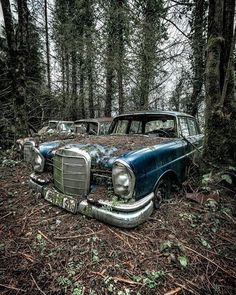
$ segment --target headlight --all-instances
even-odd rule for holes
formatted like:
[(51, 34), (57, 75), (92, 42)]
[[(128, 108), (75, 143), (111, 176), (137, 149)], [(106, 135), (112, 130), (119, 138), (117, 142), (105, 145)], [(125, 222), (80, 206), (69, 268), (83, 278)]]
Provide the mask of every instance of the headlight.
[(22, 152), (23, 150), (23, 145), (19, 142), (16, 143), (16, 148), (17, 152)]
[(44, 168), (45, 160), (43, 156), (41, 154), (38, 149), (34, 147), (33, 150), (33, 164), (32, 162), (34, 170), (34, 171), (39, 172), (43, 172)]
[(133, 172), (129, 165), (125, 162), (121, 160), (117, 160), (113, 165), (112, 174), (113, 185), (115, 194), (116, 194), (124, 198), (128, 199), (132, 198), (135, 184), (135, 177)]

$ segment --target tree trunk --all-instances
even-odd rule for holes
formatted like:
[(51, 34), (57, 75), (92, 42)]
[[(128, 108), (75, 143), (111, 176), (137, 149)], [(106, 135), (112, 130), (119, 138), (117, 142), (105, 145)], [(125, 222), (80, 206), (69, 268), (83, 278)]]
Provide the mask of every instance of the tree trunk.
[(62, 106), (63, 104), (63, 110), (66, 106), (66, 91), (65, 74), (65, 50), (64, 46), (62, 46), (61, 51), (61, 66), (62, 82), (62, 97), (63, 101)]
[(204, 156), (209, 160), (223, 164), (230, 162), (235, 162), (236, 158), (235, 145), (236, 147), (236, 104), (234, 95), (233, 78), (233, 63), (231, 66), (232, 70), (231, 71), (230, 82), (227, 88), (227, 95), (223, 104), (221, 102), (223, 85), (225, 82), (225, 74), (229, 59), (229, 54), (232, 40), (234, 17), (235, 1), (225, 0), (211, 0), (209, 3), (209, 21), (207, 52), (206, 77), (206, 120), (205, 133)]
[(86, 116), (85, 111), (84, 94), (84, 68), (83, 51), (81, 47), (80, 57), (79, 66), (80, 72), (79, 89), (79, 114), (80, 118), (85, 118)]
[(115, 4), (114, 0), (110, 0), (109, 14), (108, 27), (107, 25), (108, 34), (107, 43), (106, 64), (106, 90), (105, 111), (105, 116), (111, 117), (112, 107), (112, 102), (114, 94), (114, 86), (113, 84), (115, 67), (114, 63), (115, 51), (114, 44), (115, 46), (115, 27), (116, 25), (114, 15), (115, 17)]
[(117, 48), (118, 52), (117, 55), (118, 61), (117, 70), (118, 90), (119, 114), (122, 114), (124, 111), (124, 98), (123, 83), (124, 63), (124, 10), (124, 5), (125, 1), (123, 0), (117, 0), (117, 36), (117, 41), (118, 43)]
[(72, 105), (71, 109), (72, 113), (72, 119), (74, 120), (78, 119), (77, 108), (77, 102), (78, 98), (77, 91), (77, 55), (76, 51), (72, 51), (71, 54), (71, 58), (72, 68), (71, 73), (72, 77), (71, 94), (72, 100)]
[(140, 110), (148, 110), (148, 103), (150, 87), (151, 78), (153, 77), (154, 64), (156, 55), (155, 53), (156, 49), (156, 31), (157, 29), (155, 25), (157, 21), (158, 15), (157, 17), (157, 12), (155, 6), (155, 1), (151, 0), (147, 0), (144, 8), (143, 15), (144, 19), (143, 28), (143, 34), (142, 32), (143, 37), (141, 57), (141, 70), (140, 93)]
[(194, 31), (192, 39), (193, 59), (193, 70), (194, 74), (193, 81), (193, 89), (191, 97), (190, 102), (187, 107), (187, 112), (193, 116), (197, 115), (199, 105), (202, 99), (201, 92), (203, 83), (204, 73), (204, 55), (205, 47), (204, 30), (205, 24), (204, 26), (205, 6), (205, 0), (195, 0), (195, 6), (193, 14), (193, 29)]
[(70, 93), (70, 73), (69, 58), (68, 50), (66, 47), (65, 58), (65, 68), (66, 84), (66, 96), (69, 97)]
[(47, 0), (44, 0), (44, 4), (45, 20), (45, 29), (46, 45), (46, 49), (47, 65), (47, 74), (48, 88), (50, 94), (51, 92), (51, 82), (50, 59), (50, 53), (49, 40), (48, 27), (48, 23), (47, 6)]
[(86, 60), (87, 73), (88, 85), (88, 94), (89, 110), (89, 114), (90, 118), (94, 118), (95, 114), (94, 109), (94, 48), (95, 50), (93, 38), (94, 22), (93, 24), (94, 17), (92, 7), (92, 2), (91, 0), (87, 0), (85, 3), (86, 7), (86, 27), (85, 31), (86, 43), (86, 53), (87, 51)]
[(11, 85), (12, 93), (15, 115), (15, 130), (18, 135), (26, 135), (28, 131), (28, 127), (25, 109), (25, 99), (26, 93), (25, 76), (26, 66), (28, 54), (28, 15), (27, 0), (17, 0), (18, 12), (18, 36), (19, 44), (17, 49), (16, 44), (16, 32), (15, 34), (9, 0), (1, 0), (5, 26), (7, 40), (9, 59), (10, 67)]

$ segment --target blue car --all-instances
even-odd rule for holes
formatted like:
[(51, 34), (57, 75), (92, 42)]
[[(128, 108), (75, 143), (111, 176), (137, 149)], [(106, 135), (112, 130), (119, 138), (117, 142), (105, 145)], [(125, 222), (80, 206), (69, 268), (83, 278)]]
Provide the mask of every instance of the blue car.
[[(53, 185), (41, 174), (33, 173), (30, 178), (30, 184), (33, 189), (41, 193), (46, 200), (73, 213), (78, 212), (115, 226), (126, 228), (131, 228), (137, 226), (147, 220), (155, 208), (159, 208), (161, 203), (171, 195), (173, 185), (183, 182), (187, 175), (188, 168), (195, 153), (202, 147), (203, 137), (195, 118), (183, 113), (167, 111), (157, 111), (153, 112), (142, 112), (120, 115), (114, 118), (110, 128), (109, 135), (83, 138), (77, 143), (72, 143), (57, 149), (53, 158)], [(39, 152), (34, 157), (39, 169), (45, 164)]]

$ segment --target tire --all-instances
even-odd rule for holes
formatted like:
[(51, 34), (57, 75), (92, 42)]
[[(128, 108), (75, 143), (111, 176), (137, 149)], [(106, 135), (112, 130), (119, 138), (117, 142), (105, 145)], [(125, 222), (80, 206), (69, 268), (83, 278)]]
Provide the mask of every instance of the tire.
[(171, 195), (172, 187), (172, 180), (168, 177), (163, 177), (158, 183), (154, 191), (154, 207), (157, 209), (159, 209), (163, 201), (170, 199)]

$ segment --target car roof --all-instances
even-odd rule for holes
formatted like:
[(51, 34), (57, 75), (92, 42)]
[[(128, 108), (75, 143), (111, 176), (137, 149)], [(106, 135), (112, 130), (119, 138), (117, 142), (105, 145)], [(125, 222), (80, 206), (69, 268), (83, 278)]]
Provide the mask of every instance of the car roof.
[(86, 119), (82, 119), (75, 121), (75, 124), (78, 124), (84, 122), (100, 123), (105, 122), (110, 122), (114, 119), (110, 117), (103, 117), (101, 118), (94, 118)]
[(177, 116), (181, 116), (194, 117), (190, 115), (182, 112), (172, 111), (167, 111), (157, 110), (155, 111), (140, 111), (124, 114), (119, 115), (114, 118), (118, 118), (120, 117), (137, 116), (144, 115), (148, 116), (157, 115), (162, 115)]

